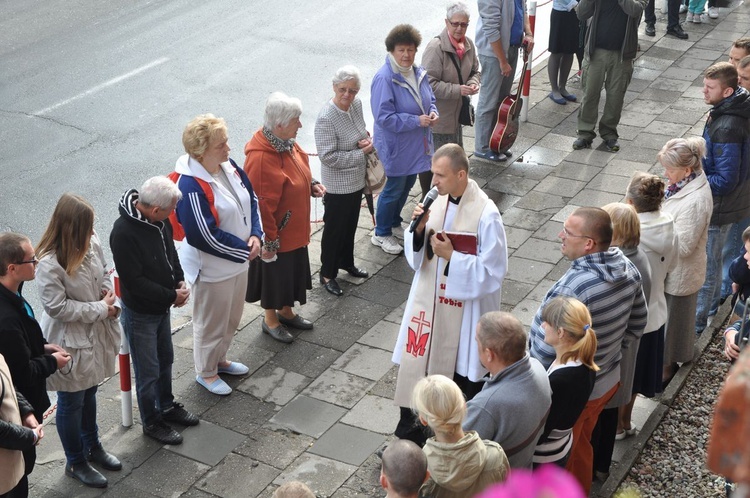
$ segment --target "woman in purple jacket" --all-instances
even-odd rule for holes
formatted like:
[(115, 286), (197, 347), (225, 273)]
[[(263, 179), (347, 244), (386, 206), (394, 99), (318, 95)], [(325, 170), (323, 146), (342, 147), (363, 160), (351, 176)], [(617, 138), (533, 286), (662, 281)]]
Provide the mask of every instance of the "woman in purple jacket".
[(402, 247), (393, 234), (403, 234), (401, 211), (416, 180), (417, 174), (429, 171), (433, 150), (432, 127), (439, 119), (434, 95), (424, 68), (414, 65), (414, 59), (422, 37), (412, 25), (404, 24), (392, 28), (385, 41), (388, 54), (384, 64), (374, 77), (371, 86), (371, 99), (372, 112), (375, 119), (373, 142), (386, 171), (387, 182), (379, 198), (376, 214), (376, 227), (371, 242), (390, 254), (400, 254)]

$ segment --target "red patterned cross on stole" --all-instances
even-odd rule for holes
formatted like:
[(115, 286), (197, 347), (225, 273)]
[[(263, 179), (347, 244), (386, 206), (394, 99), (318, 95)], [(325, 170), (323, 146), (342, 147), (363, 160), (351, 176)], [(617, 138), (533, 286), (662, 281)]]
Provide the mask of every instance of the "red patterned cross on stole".
[(407, 353), (411, 353), (414, 357), (421, 356), (425, 354), (427, 342), (430, 334), (422, 332), (423, 328), (431, 328), (430, 322), (425, 319), (425, 311), (420, 311), (419, 316), (412, 317), (411, 322), (417, 324), (417, 332), (409, 326), (408, 333), (408, 340), (406, 349)]

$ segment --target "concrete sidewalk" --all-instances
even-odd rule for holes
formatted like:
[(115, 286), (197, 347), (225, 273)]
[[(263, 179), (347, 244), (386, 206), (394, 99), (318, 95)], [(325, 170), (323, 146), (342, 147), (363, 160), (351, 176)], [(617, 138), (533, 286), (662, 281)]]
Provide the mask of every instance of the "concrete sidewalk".
[[(355, 251), (356, 262), (373, 275), (365, 280), (340, 276), (344, 296), (336, 299), (316, 283), (300, 313), (315, 322), (314, 331), (298, 333), (296, 342), (285, 346), (260, 333), (261, 308), (248, 304), (229, 356), (250, 366), (249, 376), (226, 379), (235, 390), (229, 397), (214, 396), (195, 383), (192, 356), (192, 329), (188, 320), (175, 334), (174, 390), (179, 402), (201, 417), (201, 425), (183, 430), (185, 443), (177, 447), (162, 446), (143, 436), (136, 409), (132, 428), (121, 427), (119, 377), (111, 378), (99, 388), (99, 425), (105, 447), (123, 460), (121, 472), (104, 472), (111, 484), (104, 490), (90, 489), (63, 475), (64, 457), (53, 419), (48, 422), (35, 469), (30, 478), (33, 496), (58, 497), (85, 496), (169, 497), (174, 496), (269, 497), (280, 483), (296, 479), (306, 482), (320, 496), (339, 498), (385, 496), (378, 484), (380, 462), (374, 452), (390, 438), (399, 414), (392, 402), (396, 370), (389, 360), (413, 274), (403, 258), (388, 255), (370, 243), (372, 223), (369, 212), (362, 208)], [(621, 200), (632, 172), (642, 170), (661, 174), (655, 155), (667, 139), (701, 133), (708, 108), (701, 98), (702, 71), (716, 60), (725, 60), (732, 40), (749, 34), (750, 14), (746, 3), (730, 9), (722, 9), (720, 18), (709, 23), (685, 25), (691, 39), (685, 41), (664, 37), (665, 15), (658, 20), (656, 38), (643, 36), (619, 131), (622, 151), (612, 154), (600, 148), (572, 151), (578, 104), (558, 105), (546, 98), (549, 91), (544, 67), (535, 69), (529, 115), (511, 152), (525, 163), (495, 164), (472, 159), (471, 175), (498, 205), (507, 231), (509, 250), (509, 270), (503, 287), (502, 310), (511, 311), (528, 326), (544, 294), (570, 265), (561, 257), (557, 235), (566, 216), (577, 206), (599, 206)], [(593, 492), (609, 497), (636, 457), (649, 432), (618, 443), (611, 479)], [(668, 407), (669, 393), (665, 402), (639, 399), (634, 419), (637, 426), (654, 428)], [(321, 225), (317, 225), (309, 248), (313, 273), (319, 271)], [(466, 151), (473, 151), (472, 137), (467, 137)], [(413, 198), (404, 213), (411, 213)]]

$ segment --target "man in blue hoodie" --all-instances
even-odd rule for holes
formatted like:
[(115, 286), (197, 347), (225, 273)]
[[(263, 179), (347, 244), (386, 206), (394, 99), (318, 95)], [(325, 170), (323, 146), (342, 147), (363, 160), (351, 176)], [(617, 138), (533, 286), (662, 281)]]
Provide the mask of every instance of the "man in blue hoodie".
[[(750, 216), (750, 94), (738, 84), (738, 72), (730, 62), (718, 62), (705, 71), (703, 88), (704, 102), (712, 106), (703, 133), (706, 144), (706, 156), (703, 160), (703, 167), (713, 195), (713, 212), (708, 231), (706, 279), (698, 294), (695, 330), (699, 335), (706, 328), (709, 310), (718, 308), (722, 279), (722, 251), (733, 225)], [(741, 234), (740, 228), (734, 236), (738, 238)], [(742, 243), (738, 239), (734, 245), (738, 246)]]
[[(592, 316), (592, 325), (598, 340), (595, 362), (599, 367), (594, 388), (588, 402), (573, 429), (573, 444), (567, 468), (579, 481), (588, 494), (592, 480), (593, 460), (592, 433), (605, 407), (615, 394), (621, 381), (620, 360), (627, 349), (637, 347), (647, 322), (648, 312), (642, 286), (640, 273), (617, 247), (610, 248), (613, 230), (610, 217), (604, 210), (592, 207), (583, 207), (575, 210), (566, 220), (559, 235), (562, 242), (561, 251), (572, 265), (547, 293), (535, 316), (530, 329), (530, 354), (548, 368), (555, 358), (555, 349), (544, 341), (541, 314), (547, 302), (559, 295), (575, 297), (587, 306)], [(614, 445), (617, 420), (617, 407), (609, 407), (606, 432), (602, 427), (602, 439)]]

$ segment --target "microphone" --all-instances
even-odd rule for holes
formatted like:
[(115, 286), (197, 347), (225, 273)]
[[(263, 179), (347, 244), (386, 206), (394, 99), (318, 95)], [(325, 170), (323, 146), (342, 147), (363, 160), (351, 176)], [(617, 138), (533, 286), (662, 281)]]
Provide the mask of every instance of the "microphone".
[(423, 213), (413, 220), (409, 228), (409, 232), (413, 233), (415, 229), (419, 224), (425, 215), (432, 203), (436, 200), (439, 195), (438, 189), (435, 185), (425, 196), (422, 202), (423, 206)]

